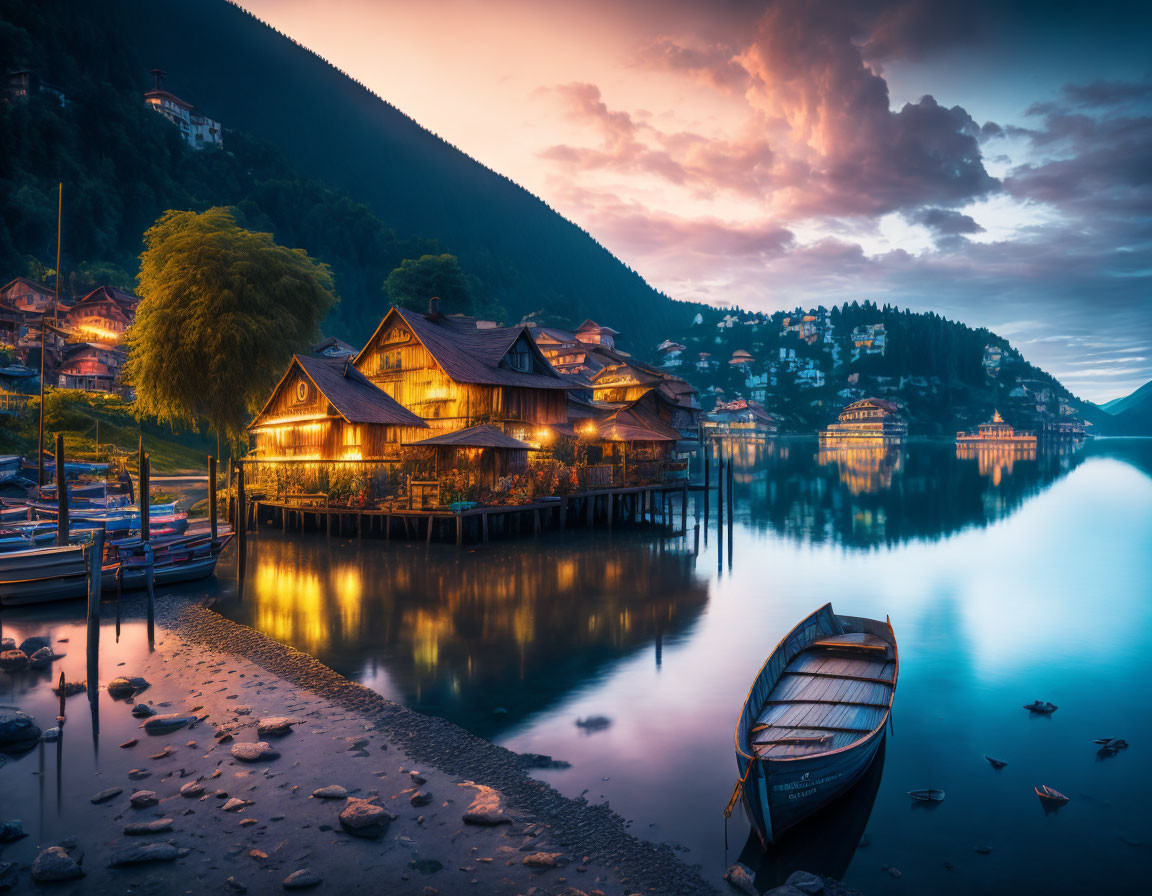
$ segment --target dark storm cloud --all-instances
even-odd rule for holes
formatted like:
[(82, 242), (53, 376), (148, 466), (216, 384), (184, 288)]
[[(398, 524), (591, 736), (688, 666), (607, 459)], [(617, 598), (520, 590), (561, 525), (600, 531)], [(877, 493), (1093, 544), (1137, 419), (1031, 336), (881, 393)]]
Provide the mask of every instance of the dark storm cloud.
[(956, 236), (983, 232), (984, 228), (980, 225), (970, 216), (951, 209), (933, 207), (916, 210), (906, 216), (909, 221), (923, 225), (936, 234), (946, 236)]

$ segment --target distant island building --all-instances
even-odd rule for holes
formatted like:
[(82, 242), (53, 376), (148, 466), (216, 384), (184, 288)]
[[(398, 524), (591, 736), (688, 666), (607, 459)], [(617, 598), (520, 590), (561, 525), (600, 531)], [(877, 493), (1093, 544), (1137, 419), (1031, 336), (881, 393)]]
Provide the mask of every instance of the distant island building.
[(706, 437), (719, 438), (769, 438), (777, 435), (779, 427), (778, 420), (755, 402), (738, 398), (730, 402), (718, 402), (714, 410), (703, 416), (702, 427)]
[(1037, 437), (1034, 433), (1022, 431), (1018, 432), (1009, 424), (1004, 421), (999, 412), (995, 411), (992, 420), (979, 425), (975, 431), (961, 431), (957, 433), (956, 441), (958, 446), (970, 445), (974, 446), (987, 445), (1008, 448), (1036, 448)]
[(892, 401), (873, 397), (866, 397), (847, 405), (840, 413), (836, 422), (831, 424), (819, 433), (819, 444), (821, 449), (848, 447), (878, 447), (901, 444), (907, 434), (907, 422), (899, 405)]
[(145, 93), (145, 101), (157, 112), (179, 127), (183, 139), (196, 150), (208, 146), (222, 147), (222, 128), (220, 123), (196, 111), (194, 106), (163, 88), (162, 83), (165, 72), (160, 69), (150, 71), (154, 78), (154, 88)]

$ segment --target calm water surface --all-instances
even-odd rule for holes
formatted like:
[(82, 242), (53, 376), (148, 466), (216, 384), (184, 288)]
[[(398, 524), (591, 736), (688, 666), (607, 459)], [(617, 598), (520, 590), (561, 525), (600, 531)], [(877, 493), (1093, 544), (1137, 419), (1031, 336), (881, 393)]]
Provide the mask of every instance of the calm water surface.
[[(732, 731), (749, 684), (773, 645), (803, 616), (828, 600), (841, 613), (893, 619), (902, 661), (893, 725), (884, 753), (862, 785), (764, 858), (758, 882), (767, 888), (797, 866), (840, 876), (869, 893), (1085, 892), (1107, 879), (1109, 893), (1145, 892), (1152, 851), (1151, 715), (1146, 696), (1152, 646), (1152, 442), (1104, 441), (1031, 460), (994, 455), (959, 461), (950, 445), (914, 443), (902, 452), (821, 456), (812, 441), (738, 452), (735, 525), (718, 541), (714, 509), (699, 537), (664, 537), (642, 530), (557, 535), (467, 550), (261, 533), (250, 541), (249, 575), (242, 595), (223, 582), (217, 589), (217, 610), (311, 654), (348, 676), (424, 712), (439, 714), (514, 750), (546, 753), (573, 763), (571, 769), (539, 773), (564, 793), (612, 803), (642, 837), (683, 843), (686, 858), (716, 876), (746, 848), (748, 826), (737, 811), (725, 832), (721, 812), (736, 781)], [(1046, 816), (1032, 788), (1048, 783), (1072, 798), (1064, 809)], [(907, 789), (943, 788), (948, 798), (933, 810), (909, 805)], [(1124, 736), (1133, 747), (1110, 760), (1097, 758), (1094, 738)], [(1060, 705), (1052, 717), (1031, 717), (1020, 706), (1038, 698)], [(997, 773), (982, 758), (985, 752), (1010, 764)]]

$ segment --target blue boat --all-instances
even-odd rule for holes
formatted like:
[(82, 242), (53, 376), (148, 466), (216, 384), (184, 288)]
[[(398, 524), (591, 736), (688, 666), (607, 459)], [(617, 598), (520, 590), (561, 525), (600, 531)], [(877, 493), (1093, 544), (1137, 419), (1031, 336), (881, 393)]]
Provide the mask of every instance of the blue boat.
[(763, 846), (776, 843), (781, 834), (850, 789), (869, 768), (885, 736), (898, 677), (898, 650), (890, 621), (837, 615), (828, 603), (800, 622), (774, 649), (752, 684), (735, 732), (735, 751), (740, 778), (725, 813), (729, 816), (737, 801), (741, 802)]

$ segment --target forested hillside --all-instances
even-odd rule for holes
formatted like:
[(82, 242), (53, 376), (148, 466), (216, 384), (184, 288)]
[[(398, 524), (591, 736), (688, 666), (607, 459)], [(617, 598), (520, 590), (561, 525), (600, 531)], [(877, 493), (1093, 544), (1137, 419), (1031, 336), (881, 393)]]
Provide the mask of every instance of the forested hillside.
[[(85, 180), (68, 203), (67, 245), (74, 261), (130, 257), (144, 228), (167, 207), (200, 208), (215, 204), (237, 204), (257, 224), (271, 225), (279, 243), (300, 246), (333, 266), (342, 303), (333, 332), (355, 341), (362, 338), (361, 322), (378, 315), (383, 279), (399, 259), (413, 255), (410, 245), (434, 238), (437, 250), (457, 255), (465, 272), (514, 317), (537, 310), (565, 309), (571, 317), (608, 317), (642, 345), (664, 326), (674, 305), (582, 231), (531, 194), (447, 144), (308, 51), (223, 0), (96, 0), (90, 3), (2, 1), (5, 24), (0, 35), (0, 51), (11, 64), (36, 69), (70, 98), (68, 108), (28, 110), (31, 121), (1, 121), (5, 153), (0, 179), (24, 192), (4, 209), (0, 259), (29, 249), (49, 258), (55, 180)], [(155, 66), (169, 71), (168, 88), (224, 124), (225, 152), (222, 159), (190, 159), (141, 101)], [(86, 239), (78, 229), (98, 230)]]

